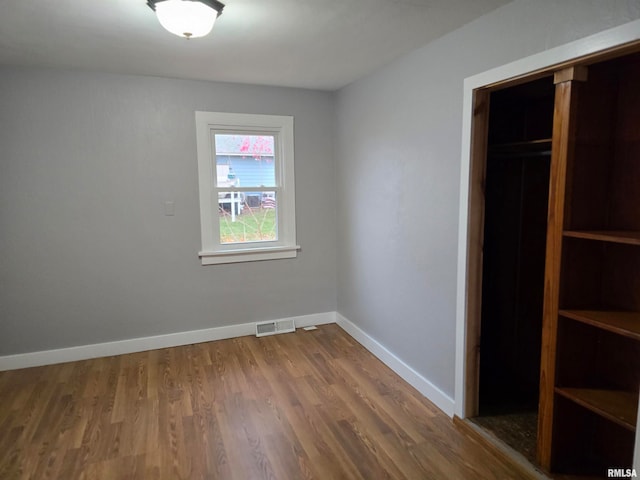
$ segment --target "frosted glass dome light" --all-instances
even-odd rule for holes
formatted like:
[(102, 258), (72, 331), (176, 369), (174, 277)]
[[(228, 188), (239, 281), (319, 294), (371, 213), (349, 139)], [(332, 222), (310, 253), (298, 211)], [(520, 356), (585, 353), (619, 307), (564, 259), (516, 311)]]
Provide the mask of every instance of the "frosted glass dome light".
[(206, 36), (211, 30), (217, 17), (221, 14), (224, 5), (216, 0), (168, 0), (156, 1), (148, 0), (148, 5), (155, 10), (156, 14), (161, 25), (170, 32), (176, 35), (187, 38), (194, 38)]

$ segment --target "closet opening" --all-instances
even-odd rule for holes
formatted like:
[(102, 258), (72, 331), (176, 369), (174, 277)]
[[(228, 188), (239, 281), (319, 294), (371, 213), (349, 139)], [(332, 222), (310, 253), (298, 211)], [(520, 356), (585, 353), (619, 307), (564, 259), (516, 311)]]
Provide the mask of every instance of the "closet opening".
[(484, 187), (484, 215), (482, 253), (482, 278), (477, 416), (472, 420), (534, 463), (536, 456), (536, 439), (539, 390), (547, 220), (555, 87), (552, 75), (522, 84), (493, 91), (489, 94), (489, 106)]

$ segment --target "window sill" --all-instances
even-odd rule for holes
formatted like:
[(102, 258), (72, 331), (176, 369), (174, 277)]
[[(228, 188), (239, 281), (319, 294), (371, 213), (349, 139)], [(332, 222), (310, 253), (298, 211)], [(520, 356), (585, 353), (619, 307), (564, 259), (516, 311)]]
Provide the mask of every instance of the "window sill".
[(301, 248), (298, 244), (293, 246), (266, 247), (258, 248), (254, 248), (239, 250), (230, 250), (213, 252), (205, 251), (199, 252), (199, 256), (203, 265), (223, 264), (280, 259), (293, 258), (297, 257), (297, 251)]

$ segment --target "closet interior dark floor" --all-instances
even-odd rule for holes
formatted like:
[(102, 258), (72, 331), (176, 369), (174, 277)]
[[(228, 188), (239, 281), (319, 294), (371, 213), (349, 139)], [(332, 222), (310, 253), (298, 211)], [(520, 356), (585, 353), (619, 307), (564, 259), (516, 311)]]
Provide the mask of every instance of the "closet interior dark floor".
[(489, 432), (509, 446), (524, 456), (530, 462), (535, 463), (536, 457), (536, 443), (537, 439), (536, 435), (538, 416), (535, 410), (529, 411), (515, 411), (511, 413), (490, 414), (472, 418), (471, 420), (476, 424)]

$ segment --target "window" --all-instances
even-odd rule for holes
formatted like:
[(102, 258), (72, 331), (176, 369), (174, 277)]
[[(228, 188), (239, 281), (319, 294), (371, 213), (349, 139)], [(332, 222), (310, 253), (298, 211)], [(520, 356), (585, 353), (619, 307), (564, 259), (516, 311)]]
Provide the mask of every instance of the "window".
[(299, 248), (296, 244), (295, 225), (293, 118), (288, 116), (196, 112), (196, 126), (201, 224), (202, 250), (199, 254), (203, 265), (296, 257)]

